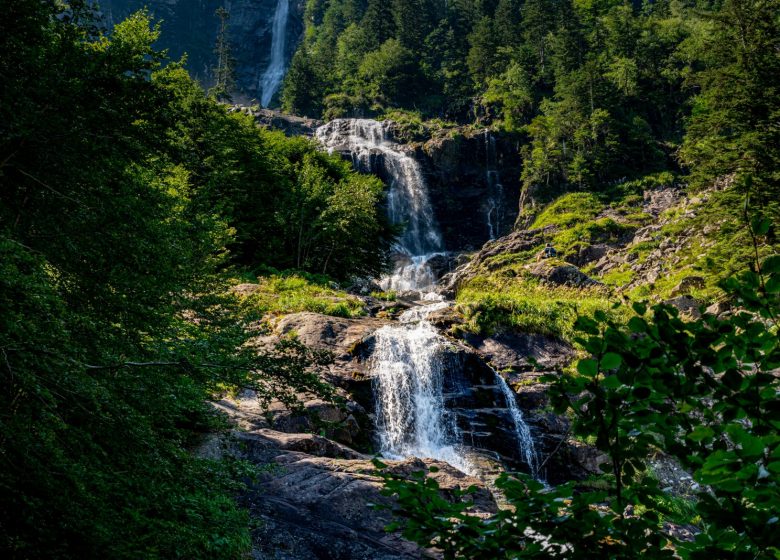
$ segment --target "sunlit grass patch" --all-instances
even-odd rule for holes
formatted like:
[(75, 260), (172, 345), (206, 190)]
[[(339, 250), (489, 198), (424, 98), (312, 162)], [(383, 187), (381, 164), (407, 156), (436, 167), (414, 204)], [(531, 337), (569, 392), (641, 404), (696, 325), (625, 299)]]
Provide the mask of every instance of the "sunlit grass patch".
[(546, 285), (534, 279), (503, 277), (495, 275), (477, 277), (462, 287), (457, 296), (459, 308), (466, 318), (466, 328), (472, 332), (483, 334), (490, 334), (504, 330), (511, 330), (557, 336), (570, 341), (574, 338), (574, 323), (579, 315), (591, 316), (598, 309), (610, 314), (621, 313), (612, 309), (612, 302), (603, 288), (578, 288)]
[(256, 287), (242, 297), (242, 304), (248, 310), (260, 316), (271, 314), (279, 315), (306, 311), (347, 318), (360, 316), (365, 313), (362, 300), (339, 289), (323, 278), (297, 273), (282, 273), (257, 278)]

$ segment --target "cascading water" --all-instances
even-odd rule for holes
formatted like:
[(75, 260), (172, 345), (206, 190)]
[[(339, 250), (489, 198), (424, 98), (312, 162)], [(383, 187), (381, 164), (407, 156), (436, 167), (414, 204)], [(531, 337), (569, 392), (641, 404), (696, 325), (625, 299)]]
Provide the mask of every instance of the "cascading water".
[(278, 0), (272, 24), (272, 37), (270, 61), (258, 84), (261, 95), (261, 103), (264, 107), (268, 106), (279, 88), (286, 72), (285, 50), (286, 46), (286, 32), (289, 13), (289, 0)]
[(374, 367), (374, 382), (380, 449), (383, 456), (393, 459), (399, 459), (411, 456), (443, 460), (466, 472), (471, 472), (471, 467), (459, 448), (460, 437), (454, 417), (445, 407), (444, 394), (444, 379), (447, 365), (443, 353), (444, 341), (431, 323), (426, 320), (428, 313), (450, 305), (444, 301), (410, 310), (401, 315), (397, 325), (383, 327), (375, 332), (376, 348), (373, 355)]
[(402, 147), (391, 139), (388, 123), (365, 119), (336, 119), (317, 129), (316, 137), (330, 151), (350, 152), (355, 168), (361, 171), (374, 173), (385, 177), (389, 185), (387, 199), (389, 219), (396, 224), (404, 224), (405, 228), (395, 247), (396, 265), (394, 272), (380, 281), (384, 290), (424, 292), (435, 284), (435, 277), (428, 263), (432, 257), (443, 254), (443, 242), (435, 219), (424, 179), (418, 161), (402, 151)]
[[(431, 313), (448, 307), (450, 302), (439, 302), (417, 306), (401, 314), (397, 324), (385, 326), (374, 333), (375, 349), (372, 358), (378, 434), (382, 456), (397, 459), (412, 456), (443, 460), (468, 473), (474, 470), (465, 454), (455, 416), (445, 405), (445, 381), (461, 364), (448, 363), (448, 344), (428, 319)], [(419, 163), (391, 139), (389, 124), (366, 119), (336, 119), (317, 129), (316, 138), (331, 152), (349, 153), (356, 169), (377, 174), (388, 182), (388, 214), (391, 221), (406, 226), (396, 246), (396, 267), (392, 275), (381, 280), (382, 288), (400, 291), (419, 290), (421, 299), (442, 299), (432, 291), (437, 280), (428, 262), (436, 255), (442, 255), (444, 246), (435, 218)], [(520, 453), (533, 474), (537, 475), (538, 463), (530, 431), (515, 400), (513, 391), (499, 374), (495, 375), (513, 421)], [(491, 206), (488, 216), (491, 236), (499, 235), (502, 217), (501, 201), (503, 194), (495, 163), (495, 140), (488, 134), (486, 138), (488, 152), (487, 169)]]
[(489, 131), (485, 131), (485, 138), (486, 162), (486, 180), (488, 188), (488, 194), (486, 214), (486, 220), (488, 228), (489, 238), (492, 240), (497, 238), (501, 234), (504, 218), (504, 208), (503, 204), (504, 192), (497, 166), (495, 137), (491, 135)]
[(520, 454), (526, 463), (534, 478), (539, 478), (539, 463), (532, 435), (529, 426), (525, 423), (522, 412), (517, 404), (514, 391), (499, 373), (495, 372), (497, 383), (505, 397), (506, 403), (514, 424), (516, 436)]

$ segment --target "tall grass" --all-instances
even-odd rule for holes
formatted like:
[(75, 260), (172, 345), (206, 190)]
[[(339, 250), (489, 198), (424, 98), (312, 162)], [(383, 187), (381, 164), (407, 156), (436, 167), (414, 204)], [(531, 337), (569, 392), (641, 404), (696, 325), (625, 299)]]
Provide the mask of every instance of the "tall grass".
[(556, 336), (568, 341), (574, 338), (574, 323), (579, 315), (591, 316), (598, 309), (610, 314), (621, 313), (614, 310), (606, 292), (598, 288), (580, 288), (548, 286), (530, 278), (504, 277), (496, 275), (484, 275), (473, 279), (460, 290), (457, 297), (458, 304), (467, 321), (466, 328), (479, 334), (490, 334), (510, 329), (524, 332)]

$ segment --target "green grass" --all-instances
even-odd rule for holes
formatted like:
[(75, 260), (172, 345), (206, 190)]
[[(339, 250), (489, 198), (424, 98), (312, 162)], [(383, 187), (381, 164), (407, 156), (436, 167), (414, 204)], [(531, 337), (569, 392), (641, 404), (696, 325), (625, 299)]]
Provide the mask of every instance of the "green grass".
[(598, 309), (610, 314), (616, 313), (607, 294), (603, 289), (595, 288), (582, 289), (566, 287), (550, 287), (530, 278), (506, 277), (499, 275), (480, 275), (469, 282), (458, 292), (457, 303), (466, 320), (465, 328), (472, 332), (486, 335), (508, 330), (556, 336), (568, 341), (574, 338), (574, 323), (579, 315), (591, 316)]
[(530, 229), (542, 228), (550, 225), (562, 228), (568, 228), (580, 223), (592, 220), (603, 210), (604, 206), (594, 193), (576, 192), (562, 195), (546, 207), (536, 218)]
[(347, 318), (361, 316), (365, 314), (362, 300), (332, 286), (323, 278), (295, 273), (282, 273), (280, 274), (257, 278), (256, 282), (257, 288), (254, 292), (242, 298), (242, 304), (249, 311), (259, 316), (287, 314), (306, 311)]

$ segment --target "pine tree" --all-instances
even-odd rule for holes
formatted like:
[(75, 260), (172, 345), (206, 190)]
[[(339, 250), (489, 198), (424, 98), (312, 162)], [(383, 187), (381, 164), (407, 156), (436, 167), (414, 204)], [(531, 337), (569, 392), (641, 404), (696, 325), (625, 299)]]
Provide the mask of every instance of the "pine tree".
[(230, 17), (230, 13), (222, 6), (216, 10), (215, 14), (220, 20), (220, 25), (215, 46), (214, 52), (217, 57), (217, 64), (214, 70), (215, 84), (209, 93), (218, 100), (231, 100), (230, 92), (234, 86), (234, 78), (233, 71), (234, 61), (231, 55), (231, 51), (228, 36), (228, 21)]

